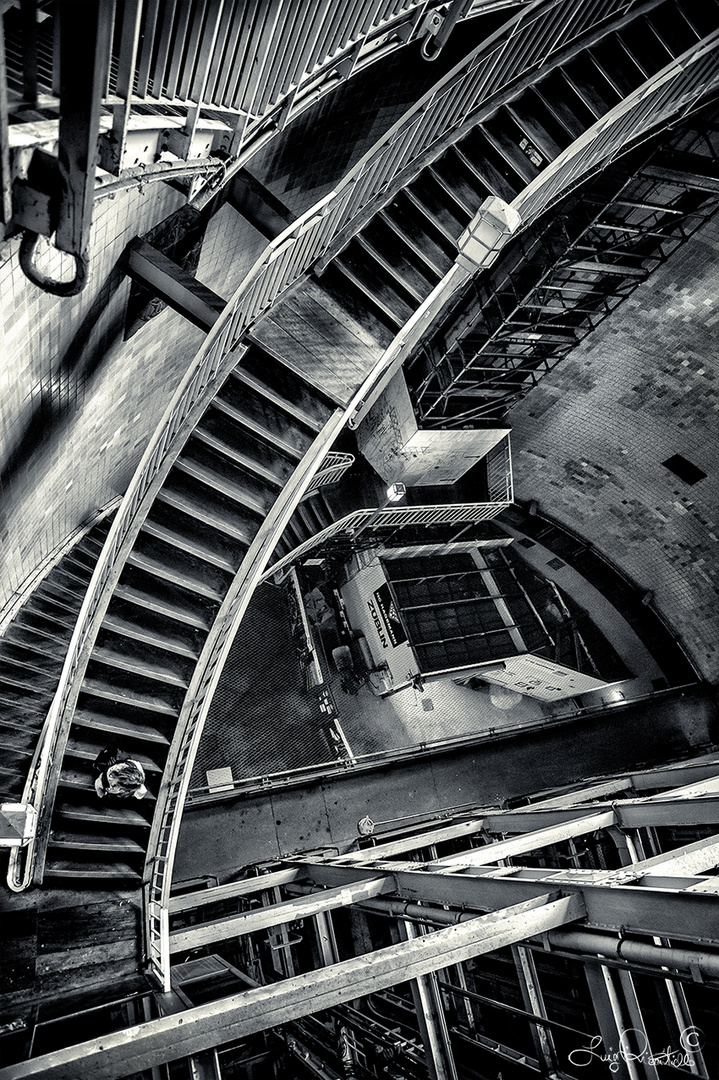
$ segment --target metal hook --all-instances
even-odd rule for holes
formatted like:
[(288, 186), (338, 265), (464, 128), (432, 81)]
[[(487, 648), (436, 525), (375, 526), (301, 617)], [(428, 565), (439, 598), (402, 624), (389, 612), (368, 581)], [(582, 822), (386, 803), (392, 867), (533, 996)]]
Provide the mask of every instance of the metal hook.
[(75, 296), (81, 292), (86, 284), (89, 265), (89, 257), (85, 254), (71, 253), (75, 261), (75, 277), (70, 281), (65, 282), (52, 279), (37, 269), (33, 261), (36, 247), (40, 234), (25, 228), (22, 238), (19, 255), (20, 266), (27, 278), (39, 288), (54, 295), (65, 297)]

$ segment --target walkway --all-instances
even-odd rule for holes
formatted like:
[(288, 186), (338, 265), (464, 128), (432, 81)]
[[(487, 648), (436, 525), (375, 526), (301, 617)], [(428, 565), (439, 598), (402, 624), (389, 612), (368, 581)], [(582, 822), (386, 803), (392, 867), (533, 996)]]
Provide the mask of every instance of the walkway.
[(346, 850), (357, 836), (357, 821), (367, 814), (378, 823), (416, 812), (426, 814), (469, 802), (483, 805), (596, 776), (654, 766), (678, 758), (717, 739), (716, 708), (702, 690), (684, 696), (672, 694), (644, 703), (619, 708), (604, 715), (570, 722), (565, 726), (436, 757), (399, 764), (373, 772), (348, 772), (321, 783), (242, 799), (194, 810), (186, 808), (180, 835), (174, 875), (175, 882), (207, 875), (230, 880), (244, 866), (328, 845)]

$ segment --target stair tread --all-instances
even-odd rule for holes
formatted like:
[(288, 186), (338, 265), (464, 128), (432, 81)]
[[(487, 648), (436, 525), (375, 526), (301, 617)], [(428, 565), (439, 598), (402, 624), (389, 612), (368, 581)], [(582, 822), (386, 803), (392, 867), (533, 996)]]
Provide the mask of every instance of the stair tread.
[(130, 586), (119, 584), (115, 590), (115, 596), (129, 601), (140, 606), (147, 606), (171, 619), (207, 631), (209, 627), (206, 622), (193, 613), (175, 608), (171, 605), (157, 599)]
[(155, 712), (176, 718), (178, 714), (176, 709), (166, 703), (154, 700), (150, 700), (132, 692), (128, 687), (109, 687), (98, 684), (92, 679), (85, 679), (82, 686), (82, 692), (94, 696), (113, 701), (121, 701), (150, 712)]
[(136, 810), (128, 807), (107, 804), (98, 799), (96, 805), (77, 805), (70, 803), (59, 803), (56, 807), (56, 813), (63, 817), (68, 817), (82, 821), (95, 821), (110, 824), (118, 824), (130, 827), (150, 828), (149, 822)]
[[(99, 753), (107, 748), (106, 743), (92, 743), (76, 737), (72, 737), (68, 740), (66, 752), (76, 757), (93, 762), (97, 757)], [(130, 754), (131, 757), (142, 765), (146, 772), (162, 773), (162, 766), (146, 755), (137, 751), (133, 748)]]
[(135, 673), (154, 680), (185, 688), (189, 685), (185, 679), (174, 671), (143, 661), (137, 657), (127, 656), (102, 646), (95, 646), (90, 659), (110, 666)]
[(218, 409), (254, 434), (276, 446), (293, 459), (300, 460), (302, 456), (302, 452), (291, 444), (286, 442), (280, 435), (274, 433), (256, 421), (244, 414), (237, 408), (217, 395), (212, 402), (212, 406)]
[[(234, 538), (249, 547), (253, 538), (249, 531), (240, 528), (237, 523), (230, 522), (211, 510), (204, 508), (180, 493), (164, 487), (158, 494), (158, 498), (169, 505), (198, 520), (202, 521)], [(193, 620), (186, 618), (180, 620), (207, 630), (207, 626), (199, 620)]]
[(93, 863), (75, 862), (67, 860), (48, 860), (44, 873), (44, 877), (71, 877), (82, 880), (109, 880), (113, 879), (130, 880), (140, 883), (141, 877), (137, 872), (125, 864), (119, 863)]
[(165, 746), (169, 746), (169, 739), (161, 732), (147, 725), (140, 724), (122, 717), (114, 717), (84, 709), (77, 709), (73, 717), (73, 724), (84, 729), (89, 728), (96, 731), (104, 731), (119, 735), (151, 742)]
[(268, 513), (273, 500), (265, 500), (256, 494), (221, 475), (207, 466), (183, 456), (176, 461), (175, 468), (187, 473), (213, 490), (221, 493), (240, 505), (263, 517)]
[(50, 849), (58, 849), (69, 848), (77, 850), (122, 851), (134, 854), (144, 854), (144, 848), (135, 840), (128, 837), (85, 834), (66, 833), (61, 830), (53, 830), (49, 843)]
[[(87, 791), (94, 790), (94, 776), (89, 772), (76, 769), (63, 767), (60, 774), (59, 782), (61, 786), (77, 790), (83, 790)], [(148, 790), (142, 801), (146, 803), (155, 801), (156, 797), (152, 792)]]
[(289, 400), (246, 370), (240, 365), (231, 371), (231, 376), (257, 392), (304, 425), (316, 433), (320, 431), (323, 425), (321, 421), (314, 417), (309, 416), (293, 402)]
[(156, 560), (144, 553), (133, 550), (127, 560), (128, 564), (162, 579), (178, 585), (198, 594), (216, 601), (222, 601), (224, 593), (175, 569)]
[(193, 433), (193, 437), (201, 441), (224, 456), (271, 484), (281, 487), (285, 484), (285, 478), (265, 465), (244, 454), (216, 436), (198, 426)]
[(102, 627), (115, 634), (130, 638), (135, 641), (140, 641), (157, 648), (194, 660), (198, 657), (198, 650), (192, 648), (184, 643), (173, 638), (169, 638), (158, 632), (154, 632), (140, 625), (126, 621), (114, 614), (109, 614), (104, 617)]

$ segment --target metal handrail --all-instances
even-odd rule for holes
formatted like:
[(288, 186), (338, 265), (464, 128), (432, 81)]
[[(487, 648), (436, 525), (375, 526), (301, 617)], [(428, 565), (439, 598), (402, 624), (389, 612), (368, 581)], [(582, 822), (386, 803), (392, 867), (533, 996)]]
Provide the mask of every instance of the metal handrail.
[(305, 492), (305, 496), (325, 485), (330, 485), (338, 482), (349, 468), (354, 464), (355, 459), (354, 454), (334, 452), (330, 452), (325, 458), (320, 468)]
[(630, 147), (634, 147), (679, 113), (685, 115), (693, 111), (708, 88), (717, 86), (719, 79), (719, 29), (674, 60), (595, 123), (541, 172), (510, 204), (520, 214), (524, 226), (536, 220), (599, 167), (605, 168)]
[(367, 508), (350, 513), (314, 535), (268, 567), (263, 574), (261, 580), (265, 581), (300, 559), (306, 554), (342, 532), (351, 536), (371, 521), (373, 529), (398, 528), (415, 525), (430, 526), (460, 524), (469, 525), (492, 519), (511, 505), (510, 500), (477, 503), (437, 504), (406, 507)]
[[(271, 242), (241, 283), (203, 343), (155, 431), (131, 481), (92, 578), (69, 647), (60, 682), (41, 735), (38, 760), (34, 762), (22, 798), (38, 809), (39, 829), (35, 841), (11, 857), (7, 884), (18, 891), (28, 886), (33, 877), (42, 879), (43, 842), (49, 834), (49, 819), (54, 799), (52, 761), (62, 755), (84, 668), (114, 587), (151, 503), (196, 421), (241, 355), (239, 342), (250, 325), (305, 273), (358, 213), (443, 132), (462, 122), (486, 98), (517, 76), (538, 68), (596, 22), (633, 8), (639, 0), (598, 0), (588, 15), (584, 0), (537, 0), (471, 53), (411, 109), (349, 173), (342, 183)], [(39, 850), (41, 863), (33, 869)]]
[[(579, 719), (590, 719), (606, 712), (606, 704), (585, 705), (557, 715), (538, 717), (532, 720), (471, 733), (426, 741), (402, 748), (375, 751), (354, 755), (352, 769), (370, 769), (436, 754), (447, 750), (473, 746), (504, 739), (536, 729), (546, 729), (574, 723)], [(306, 783), (330, 778), (334, 774), (344, 772), (348, 766), (348, 761), (331, 760), (284, 770), (273, 773), (233, 780), (231, 791), (211, 793), (206, 785), (188, 790), (188, 806), (197, 806), (210, 801), (214, 802), (270, 788), (277, 788), (299, 782)], [(612, 703), (611, 708), (614, 713), (633, 708), (643, 702), (655, 702), (696, 689), (702, 685), (697, 682), (641, 694), (636, 697)], [(683, 767), (688, 763), (682, 762), (676, 767)]]
[[(719, 34), (714, 34), (703, 44), (685, 53), (634, 94), (628, 107), (619, 106), (593, 128), (594, 136), (599, 140), (597, 150), (586, 154), (587, 168), (592, 170), (602, 161), (618, 154), (665, 122), (679, 110), (691, 107), (717, 78), (719, 67), (715, 46)], [(379, 514), (372, 510), (359, 511), (336, 523), (292, 552), (259, 576), (259, 580), (278, 571), (322, 540), (336, 534), (342, 529), (355, 530), (371, 517), (378, 528), (397, 524), (434, 523), (432, 516), (443, 511), (446, 520), (466, 521), (469, 507), (460, 506), (388, 508)], [(552, 199), (558, 198), (563, 176), (569, 185), (578, 181), (577, 157), (568, 152), (559, 168), (553, 172), (547, 190), (528, 203), (523, 220), (526, 225), (550, 205)], [(162, 959), (167, 953), (161, 922), (154, 925), (157, 964), (153, 961), (155, 975), (163, 985), (169, 985), (169, 968), (162, 966)], [(167, 843), (162, 854), (162, 865), (157, 878), (156, 895), (169, 896), (172, 859), (174, 855), (171, 843)], [(174, 801), (173, 813), (175, 836), (179, 833), (179, 811), (187, 793), (194, 753), (185, 757), (186, 771), (180, 778), (183, 785), (183, 799)], [(505, 504), (484, 504), (488, 517), (495, 516)], [(376, 382), (383, 367), (381, 360), (369, 377)], [(364, 385), (356, 394), (355, 401), (363, 399)], [(354, 403), (350, 403), (344, 417), (350, 416)], [(222, 665), (214, 667), (217, 678)], [(636, 122), (630, 122), (633, 108)], [(194, 747), (200, 739), (196, 734)]]
[[(56, 696), (44, 727), (40, 759), (26, 786), (27, 799), (44, 811), (40, 833), (23, 867), (12, 860), (8, 881), (13, 888), (22, 888), (31, 881), (33, 859), (48, 830), (54, 792), (47, 783), (53, 759), (62, 753), (86, 660), (118, 577), (153, 499), (199, 416), (243, 351), (239, 341), (249, 325), (313, 264), (319, 254), (380, 188), (431, 145), (440, 124), (460, 123), (467, 115), (467, 102), (496, 87), (492, 77), (503, 79), (530, 64), (538, 65), (537, 23), (540, 16), (548, 17), (561, 43), (573, 39), (588, 24), (586, 6), (579, 0), (555, 0), (536, 5), (512, 21), (511, 42), (517, 43), (522, 63), (510, 64), (508, 39), (499, 35), (473, 54), (451, 74), (452, 94), (431, 91), (420, 114), (413, 108), (404, 125), (396, 126), (376, 151), (361, 161), (340, 186), (272, 242), (239, 287), (200, 349), (148, 446), (109, 535), (80, 614)], [(159, 932), (157, 975), (164, 984), (169, 977), (162, 941), (162, 899), (168, 892), (180, 814), (202, 722), (200, 709), (181, 728), (171, 750), (162, 805), (156, 811), (149, 865), (153, 868), (152, 908), (159, 902), (160, 915), (149, 933)], [(682, 89), (679, 106), (706, 90), (698, 65), (691, 65), (691, 86), (662, 73), (662, 117), (672, 116), (671, 88)], [(219, 653), (207, 653), (204, 666), (199, 664), (186, 703), (204, 686), (202, 698), (206, 703), (209, 682), (220, 674)], [(207, 648), (226, 647), (230, 639), (224, 604)], [(601, 18), (618, 11), (624, 12), (633, 5), (603, 0), (591, 10)], [(648, 106), (638, 109), (640, 133), (657, 125)], [(458, 95), (458, 69), (471, 83), (472, 95)], [(620, 141), (614, 152), (629, 138), (630, 123), (612, 128)], [(248, 600), (251, 591), (233, 599), (238, 611)], [(265, 549), (277, 540), (265, 531), (261, 541)], [(707, 61), (703, 68), (705, 78), (714, 77), (714, 67)], [(686, 55), (665, 68), (681, 70)], [(603, 139), (604, 155), (613, 151), (612, 140)], [(282, 510), (289, 517), (293, 509), (285, 498)], [(359, 393), (377, 376), (381, 361)], [(650, 86), (637, 105), (652, 97)], [(481, 87), (475, 73), (484, 64)], [(299, 487), (292, 490), (297, 502), (303, 492)], [(572, 183), (578, 180), (578, 169), (571, 169)]]

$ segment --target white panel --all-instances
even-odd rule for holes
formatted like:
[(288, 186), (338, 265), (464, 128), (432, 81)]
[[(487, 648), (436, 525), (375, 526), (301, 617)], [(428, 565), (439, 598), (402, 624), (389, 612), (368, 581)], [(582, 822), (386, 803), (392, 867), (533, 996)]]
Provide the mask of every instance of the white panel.
[(544, 701), (554, 701), (602, 689), (614, 685), (584, 674), (545, 658), (529, 653), (509, 657), (499, 663), (475, 668), (475, 675), (486, 681)]

